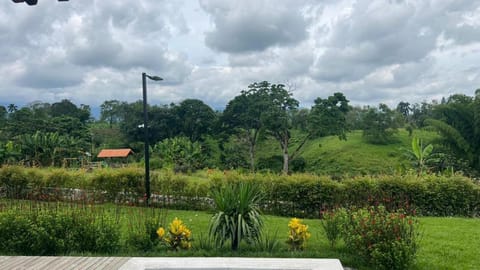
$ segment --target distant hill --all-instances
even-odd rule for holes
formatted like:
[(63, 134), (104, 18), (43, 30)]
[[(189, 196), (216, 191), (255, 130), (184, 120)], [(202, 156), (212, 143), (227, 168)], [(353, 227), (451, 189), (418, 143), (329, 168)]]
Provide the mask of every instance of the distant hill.
[[(301, 156), (305, 159), (306, 163), (305, 171), (320, 174), (330, 175), (334, 176), (339, 175), (362, 175), (369, 174), (390, 173), (411, 168), (411, 163), (404, 157), (405, 149), (411, 149), (411, 138), (406, 130), (401, 129), (398, 133), (394, 135), (392, 144), (378, 145), (367, 143), (362, 136), (362, 131), (354, 131), (347, 134), (347, 141), (341, 141), (335, 136), (331, 136), (312, 140), (307, 142), (303, 149)], [(281, 152), (277, 142), (272, 140), (260, 142), (258, 149), (258, 158), (260, 162), (272, 156), (278, 156), (276, 160), (281, 161), (280, 157)], [(416, 130), (413, 134), (427, 141), (437, 136), (434, 132), (420, 130)]]

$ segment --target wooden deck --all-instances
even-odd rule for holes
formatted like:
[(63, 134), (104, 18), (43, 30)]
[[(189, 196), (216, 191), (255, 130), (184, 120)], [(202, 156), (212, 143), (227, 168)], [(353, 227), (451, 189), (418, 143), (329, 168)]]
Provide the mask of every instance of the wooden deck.
[(66, 269), (71, 270), (83, 270), (88, 269), (97, 270), (117, 270), (131, 258), (127, 257), (77, 257), (67, 256), (63, 257), (37, 256), (0, 256), (0, 270), (62, 270)]

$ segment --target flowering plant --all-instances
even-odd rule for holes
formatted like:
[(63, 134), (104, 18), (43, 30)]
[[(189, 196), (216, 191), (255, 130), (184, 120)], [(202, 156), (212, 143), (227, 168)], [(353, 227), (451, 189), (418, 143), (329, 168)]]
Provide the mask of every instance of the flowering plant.
[(287, 242), (292, 250), (303, 250), (306, 246), (306, 240), (309, 239), (311, 235), (308, 231), (308, 225), (302, 224), (302, 220), (297, 218), (292, 218), (288, 224), (289, 230), (288, 238)]
[(378, 269), (408, 269), (413, 263), (418, 245), (418, 219), (414, 216), (408, 215), (406, 211), (402, 209), (391, 211), (387, 211), (385, 207), (381, 205), (376, 207), (361, 208), (355, 211), (349, 211), (345, 220), (343, 237), (347, 248), (357, 253), (373, 265)]
[(180, 219), (176, 218), (169, 224), (168, 233), (162, 226), (157, 230), (157, 234), (162, 241), (174, 250), (183, 249), (190, 249), (192, 245), (191, 231), (187, 227)]

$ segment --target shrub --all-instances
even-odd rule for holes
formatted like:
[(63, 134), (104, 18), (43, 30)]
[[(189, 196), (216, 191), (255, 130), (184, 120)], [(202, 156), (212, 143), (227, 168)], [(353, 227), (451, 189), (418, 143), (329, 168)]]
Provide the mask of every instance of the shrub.
[(36, 239), (36, 233), (34, 225), (27, 215), (22, 214), (15, 211), (0, 212), (0, 253), (5, 254), (10, 254), (35, 255), (35, 241), (31, 241)]
[(305, 170), (307, 163), (304, 157), (299, 157), (290, 161), (290, 170), (293, 172), (305, 172)]
[(417, 243), (419, 235), (418, 230), (418, 221), (415, 217), (407, 215), (403, 210), (388, 212), (385, 207), (380, 205), (376, 207), (369, 207), (347, 212), (343, 229), (343, 237), (346, 245), (349, 250), (357, 254), (367, 262), (375, 266), (376, 269), (407, 269), (413, 264), (418, 245)]
[(105, 213), (98, 213), (93, 210), (78, 208), (67, 208), (44, 204), (32, 204), (27, 208), (22, 208), (12, 207), (5, 211), (0, 213), (0, 253), (5, 254), (36, 255), (63, 255), (77, 252), (92, 252), (111, 253), (117, 251), (119, 240), (119, 229), (115, 221), (107, 218)]
[(301, 220), (296, 218), (292, 218), (288, 224), (289, 231), (287, 243), (289, 246), (291, 250), (301, 250), (305, 249), (306, 245), (306, 241), (310, 238), (311, 234), (308, 231), (308, 225), (302, 224)]
[(250, 243), (256, 243), (259, 241), (263, 224), (259, 208), (259, 204), (262, 198), (260, 187), (252, 182), (241, 182), (239, 183), (231, 183), (227, 185), (216, 188), (212, 190), (212, 197), (215, 203), (217, 213), (212, 218), (210, 222), (209, 233), (214, 238), (217, 245), (223, 246), (226, 241), (230, 239), (232, 251), (238, 250), (242, 239)]
[(1, 187), (5, 189), (8, 198), (23, 198), (27, 197), (29, 180), (24, 168), (17, 166), (6, 166), (0, 169), (0, 183)]
[(160, 240), (157, 233), (158, 228), (161, 227), (165, 220), (165, 215), (166, 213), (158, 209), (153, 208), (145, 209), (142, 208), (138, 210), (140, 211), (130, 212), (130, 218), (128, 221), (128, 230), (127, 234), (126, 239), (127, 248), (134, 251), (140, 251), (144, 252), (153, 250), (158, 244)]
[(283, 168), (283, 156), (277, 155), (276, 155), (264, 158), (259, 158), (258, 162), (257, 163), (257, 168), (260, 170), (264, 171), (281, 172)]
[(91, 177), (91, 186), (98, 192), (105, 192), (106, 200), (114, 202), (116, 201), (121, 202), (134, 200), (143, 197), (144, 191), (143, 184), (144, 174), (141, 169), (133, 168), (124, 168), (122, 169), (107, 169), (95, 170)]
[(192, 246), (192, 239), (191, 232), (186, 225), (185, 226), (180, 219), (176, 218), (170, 223), (167, 233), (164, 228), (160, 227), (157, 231), (158, 236), (167, 246), (173, 250), (177, 251), (179, 249), (190, 249)]
[(321, 224), (324, 231), (329, 242), (331, 247), (334, 248), (341, 235), (342, 229), (343, 219), (346, 213), (343, 209), (336, 209), (338, 210), (325, 211), (322, 215), (322, 219)]

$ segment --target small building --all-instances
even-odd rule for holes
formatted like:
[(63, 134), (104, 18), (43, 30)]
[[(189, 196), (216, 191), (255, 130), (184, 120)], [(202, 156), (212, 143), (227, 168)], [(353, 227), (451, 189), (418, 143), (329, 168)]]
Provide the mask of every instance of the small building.
[(125, 149), (102, 149), (97, 156), (97, 158), (101, 158), (108, 159), (107, 163), (111, 166), (115, 167), (118, 165), (122, 166), (124, 164), (128, 163), (128, 157), (132, 154), (134, 153), (132, 149), (128, 148), (123, 148)]

